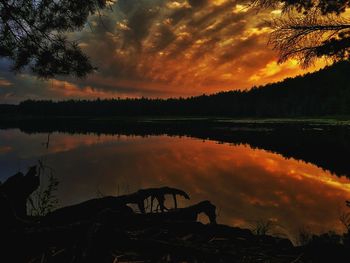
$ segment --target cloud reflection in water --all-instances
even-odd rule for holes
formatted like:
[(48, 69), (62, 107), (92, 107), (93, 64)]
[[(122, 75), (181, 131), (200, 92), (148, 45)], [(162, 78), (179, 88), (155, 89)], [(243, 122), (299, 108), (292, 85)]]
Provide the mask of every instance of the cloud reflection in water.
[(338, 218), (341, 210), (346, 209), (345, 200), (350, 199), (350, 180), (344, 177), (339, 177), (308, 163), (291, 159), (287, 159), (280, 155), (257, 149), (253, 149), (247, 145), (230, 145), (184, 137), (153, 136), (144, 138), (140, 137), (82, 135), (52, 134), (48, 153), (40, 143), (45, 142), (47, 135), (43, 134), (27, 135), (16, 130), (0, 131), (0, 177), (2, 181), (8, 176), (17, 172), (20, 159), (22, 169), (44, 155), (45, 160), (55, 171), (61, 182), (59, 192), (60, 205), (65, 205), (74, 203), (97, 196), (97, 191), (107, 195), (121, 194), (142, 188), (168, 185), (186, 190), (192, 197), (191, 203), (206, 199), (210, 200), (218, 206), (220, 223), (246, 227), (254, 220), (273, 220), (286, 233), (294, 233), (300, 228), (305, 226), (316, 232), (322, 232), (335, 229), (339, 231), (343, 230)]

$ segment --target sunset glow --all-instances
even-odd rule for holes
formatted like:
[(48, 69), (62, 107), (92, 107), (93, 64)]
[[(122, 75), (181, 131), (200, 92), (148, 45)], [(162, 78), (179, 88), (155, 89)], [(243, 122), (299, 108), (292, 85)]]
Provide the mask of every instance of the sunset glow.
[(350, 262), (350, 81), (350, 0), (90, 0), (86, 1), (48, 0), (24, 1), (0, 1), (0, 210), (0, 233), (4, 241), (2, 258), (11, 258), (12, 262), (172, 262), (176, 263), (207, 262)]
[(39, 99), (43, 98), (54, 99), (77, 98), (146, 97), (184, 97), (238, 89), (248, 89), (254, 86), (278, 81), (282, 79), (318, 69), (325, 65), (322, 61), (307, 69), (301, 69), (296, 61), (288, 61), (282, 64), (277, 64), (277, 53), (268, 46), (268, 40), (271, 30), (265, 20), (280, 16), (280, 10), (257, 10), (249, 6), (247, 1), (222, 0), (202, 1), (178, 0), (145, 0), (141, 1), (131, 0), (119, 0), (113, 6), (113, 11), (107, 9), (102, 17), (91, 17), (89, 24), (80, 32), (72, 33), (70, 37), (79, 41), (81, 47), (90, 57), (99, 70), (83, 81), (71, 78), (46, 81), (39, 80), (27, 73), (16, 75), (8, 71), (12, 63), (5, 60), (0, 60), (0, 102), (17, 102), (26, 98)]

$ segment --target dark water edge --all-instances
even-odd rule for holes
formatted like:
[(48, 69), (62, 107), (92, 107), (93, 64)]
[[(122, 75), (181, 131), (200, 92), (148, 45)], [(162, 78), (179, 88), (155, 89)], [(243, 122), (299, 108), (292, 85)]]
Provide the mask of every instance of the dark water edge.
[(212, 140), (224, 143), (241, 144), (246, 144), (254, 148), (261, 149), (280, 154), (287, 158), (292, 158), (314, 164), (337, 175), (350, 177), (350, 168), (348, 160), (350, 153), (350, 125), (345, 121), (296, 119), (252, 120), (214, 119), (206, 118), (127, 118), (105, 119), (83, 118), (65, 118), (4, 118), (0, 119), (0, 129), (18, 129), (27, 134), (60, 132), (71, 134), (121, 135), (128, 135), (147, 136), (154, 135), (185, 136), (208, 140)]

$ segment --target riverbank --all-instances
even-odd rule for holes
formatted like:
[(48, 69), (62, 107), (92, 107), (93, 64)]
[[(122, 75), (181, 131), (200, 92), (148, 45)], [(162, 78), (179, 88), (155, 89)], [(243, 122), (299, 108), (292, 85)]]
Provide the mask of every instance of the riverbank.
[(350, 116), (344, 115), (314, 116), (307, 116), (291, 118), (248, 118), (237, 118), (226, 116), (186, 115), (173, 115), (167, 116), (167, 115), (133, 116), (105, 116), (105, 117), (90, 115), (91, 116), (83, 115), (74, 115), (70, 114), (69, 116), (61, 115), (51, 116), (44, 113), (40, 115), (34, 115), (4, 114), (0, 113), (0, 122), (11, 121), (48, 120), (46, 121), (55, 120), (60, 120), (64, 119), (68, 120), (91, 121), (100, 122), (98, 121), (109, 122), (117, 121), (130, 122), (169, 122), (194, 121), (212, 123), (218, 122), (218, 123), (255, 124), (271, 124), (294, 123), (314, 124), (337, 125), (350, 125)]

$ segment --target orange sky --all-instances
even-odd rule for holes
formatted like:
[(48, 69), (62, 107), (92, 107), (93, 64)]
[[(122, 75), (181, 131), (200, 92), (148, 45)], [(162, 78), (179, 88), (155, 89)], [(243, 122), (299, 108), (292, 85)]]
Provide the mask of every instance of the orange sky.
[(278, 54), (267, 45), (270, 30), (265, 21), (281, 16), (279, 10), (259, 10), (248, 7), (247, 0), (118, 0), (113, 6), (113, 11), (107, 9), (103, 17), (91, 17), (89, 24), (82, 31), (71, 34), (72, 38), (79, 41), (80, 45), (90, 57), (99, 70), (85, 80), (63, 79), (46, 82), (42, 82), (27, 74), (14, 75), (6, 71), (6, 63), (0, 60), (0, 102), (7, 102), (30, 98), (52, 98), (56, 99), (67, 98), (144, 97), (172, 97), (197, 95), (235, 89), (246, 89), (253, 86), (277, 81), (309, 71), (313, 71), (323, 66), (321, 62), (306, 70), (302, 70), (296, 61), (288, 61), (280, 66), (276, 63)]

